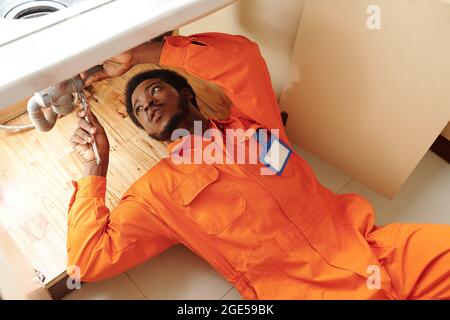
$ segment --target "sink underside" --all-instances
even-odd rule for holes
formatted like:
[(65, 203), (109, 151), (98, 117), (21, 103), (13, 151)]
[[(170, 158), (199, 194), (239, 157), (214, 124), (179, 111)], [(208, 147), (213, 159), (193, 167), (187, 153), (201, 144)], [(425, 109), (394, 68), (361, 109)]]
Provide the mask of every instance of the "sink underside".
[(30, 0), (0, 0), (0, 28), (9, 32), (0, 32), (0, 47), (34, 32), (74, 16), (98, 6), (116, 0)]

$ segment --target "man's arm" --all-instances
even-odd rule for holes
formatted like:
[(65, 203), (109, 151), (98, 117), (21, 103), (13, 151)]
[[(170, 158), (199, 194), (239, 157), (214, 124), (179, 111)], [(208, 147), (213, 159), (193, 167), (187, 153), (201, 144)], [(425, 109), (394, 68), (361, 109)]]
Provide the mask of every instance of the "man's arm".
[[(124, 73), (134, 65), (144, 63), (159, 63), (164, 66), (181, 68), (190, 73), (204, 79), (215, 83), (221, 86), (234, 105), (232, 112), (258, 122), (269, 129), (280, 129), (281, 137), (287, 141), (281, 119), (280, 112), (272, 86), (270, 76), (264, 59), (261, 54), (257, 44), (242, 36), (219, 33), (205, 33), (188, 36), (167, 36), (164, 41), (147, 42), (105, 62), (102, 70), (86, 79), (87, 83), (110, 77), (118, 76)], [(87, 76), (82, 74), (83, 79)]]
[[(67, 244), (68, 262), (67, 273), (74, 278), (78, 276), (84, 281), (90, 281), (99, 280), (113, 276), (130, 268), (158, 254), (172, 245), (178, 242), (175, 235), (171, 231), (155, 214), (149, 203), (132, 187), (121, 200), (119, 204), (111, 213), (105, 205), (106, 177), (108, 168), (109, 146), (107, 135), (95, 116), (88, 110), (89, 123), (84, 118), (86, 111), (78, 112), (79, 120), (78, 126), (71, 139), (72, 146), (82, 159), (84, 164), (84, 177), (78, 182), (73, 183), (76, 189), (69, 206)], [(94, 138), (97, 143), (101, 163), (97, 165), (91, 145)]]
[(160, 63), (164, 65), (182, 68), (188, 72), (206, 80), (211, 81), (222, 87), (236, 109), (251, 119), (256, 121), (270, 129), (280, 129), (281, 136), (285, 137), (279, 109), (272, 86), (270, 76), (264, 59), (261, 54), (257, 44), (242, 36), (217, 33), (195, 34), (187, 37), (181, 36), (175, 36), (167, 37), (160, 58)]
[(81, 281), (95, 281), (105, 279), (127, 270), (157, 255), (178, 242), (169, 228), (154, 214), (153, 210), (141, 196), (132, 191), (128, 191), (117, 207), (110, 212), (105, 205), (106, 178), (98, 176), (88, 176), (73, 184), (76, 189), (69, 206), (67, 243), (68, 263), (68, 274), (74, 277), (78, 274)]

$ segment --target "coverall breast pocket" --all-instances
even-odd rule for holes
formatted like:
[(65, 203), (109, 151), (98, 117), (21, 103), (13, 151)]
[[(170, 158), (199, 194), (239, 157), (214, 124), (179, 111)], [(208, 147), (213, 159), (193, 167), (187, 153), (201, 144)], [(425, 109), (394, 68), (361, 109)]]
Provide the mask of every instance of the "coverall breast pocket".
[(174, 197), (178, 199), (186, 216), (193, 221), (204, 231), (208, 234), (216, 235), (221, 233), (245, 212), (246, 208), (246, 200), (233, 184), (220, 177), (217, 169), (211, 165), (201, 164), (199, 169), (190, 174), (181, 184), (177, 186), (173, 192)]

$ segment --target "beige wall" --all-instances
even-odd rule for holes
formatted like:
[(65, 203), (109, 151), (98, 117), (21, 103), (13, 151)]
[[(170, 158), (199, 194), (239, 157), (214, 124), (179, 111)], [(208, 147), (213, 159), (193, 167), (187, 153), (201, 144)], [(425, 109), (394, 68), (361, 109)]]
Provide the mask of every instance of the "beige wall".
[(304, 0), (241, 0), (218, 12), (186, 26), (180, 28), (180, 34), (186, 35), (194, 33), (205, 32), (222, 32), (234, 34), (242, 34), (259, 43), (262, 53), (266, 60), (272, 78), (273, 88), (279, 97), (284, 84), (288, 80), (290, 57), (297, 32), (303, 6)]
[[(432, 0), (341, 0), (337, 6), (335, 0), (306, 0), (292, 57), (291, 78), (287, 84), (280, 105), (282, 109), (288, 111), (287, 133), (291, 140), (315, 155), (380, 193), (392, 198), (449, 121), (450, 117), (449, 89), (450, 85), (450, 1)], [(369, 16), (366, 11), (372, 4), (381, 8), (381, 30), (369, 30), (365, 24)]]

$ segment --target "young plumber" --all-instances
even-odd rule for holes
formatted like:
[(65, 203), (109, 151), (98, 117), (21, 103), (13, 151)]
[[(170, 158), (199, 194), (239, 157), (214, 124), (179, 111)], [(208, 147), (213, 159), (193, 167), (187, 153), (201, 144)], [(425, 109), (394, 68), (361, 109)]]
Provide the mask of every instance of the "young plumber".
[[(86, 83), (121, 75), (138, 63), (158, 63), (169, 68), (175, 67), (221, 86), (232, 102), (231, 114), (225, 121), (206, 117), (198, 110), (195, 93), (183, 76), (166, 69), (150, 71), (137, 75), (127, 83), (126, 105), (129, 116), (138, 127), (146, 131), (152, 138), (168, 142), (169, 157), (162, 160), (131, 185), (116, 208), (109, 210), (105, 205), (109, 148), (108, 139), (102, 126), (91, 112), (87, 112), (91, 125), (84, 120), (84, 112), (79, 113), (79, 125), (70, 142), (84, 161), (84, 177), (74, 184), (76, 190), (70, 202), (67, 247), (69, 266), (77, 266), (82, 281), (102, 280), (134, 267), (176, 244), (183, 244), (208, 262), (232, 284), (245, 299), (450, 299), (450, 225), (392, 224), (381, 227), (374, 225), (374, 209), (368, 201), (356, 194), (336, 194), (319, 183), (309, 165), (292, 150), (282, 125), (279, 110), (265, 62), (256, 44), (244, 37), (217, 33), (205, 33), (188, 36), (168, 36), (160, 41), (146, 43), (105, 62), (102, 70), (86, 79)], [(270, 157), (251, 163), (213, 163), (205, 161), (198, 163), (174, 161), (180, 150), (200, 153), (211, 144), (223, 145), (229, 137), (224, 133), (228, 129), (255, 132), (259, 129), (267, 129), (275, 139), (279, 151), (278, 164), (271, 163)], [(187, 138), (195, 139), (194, 120), (201, 135), (213, 128), (224, 134), (218, 139), (202, 139), (202, 143), (185, 145)], [(95, 136), (102, 163), (97, 164), (90, 144)], [(186, 131), (186, 136), (173, 138), (172, 134), (177, 129)], [(262, 168), (272, 167), (274, 174), (262, 174)], [(254, 135), (245, 138), (247, 144), (254, 140), (261, 143)], [(68, 267), (68, 273), (74, 277), (74, 267)]]

